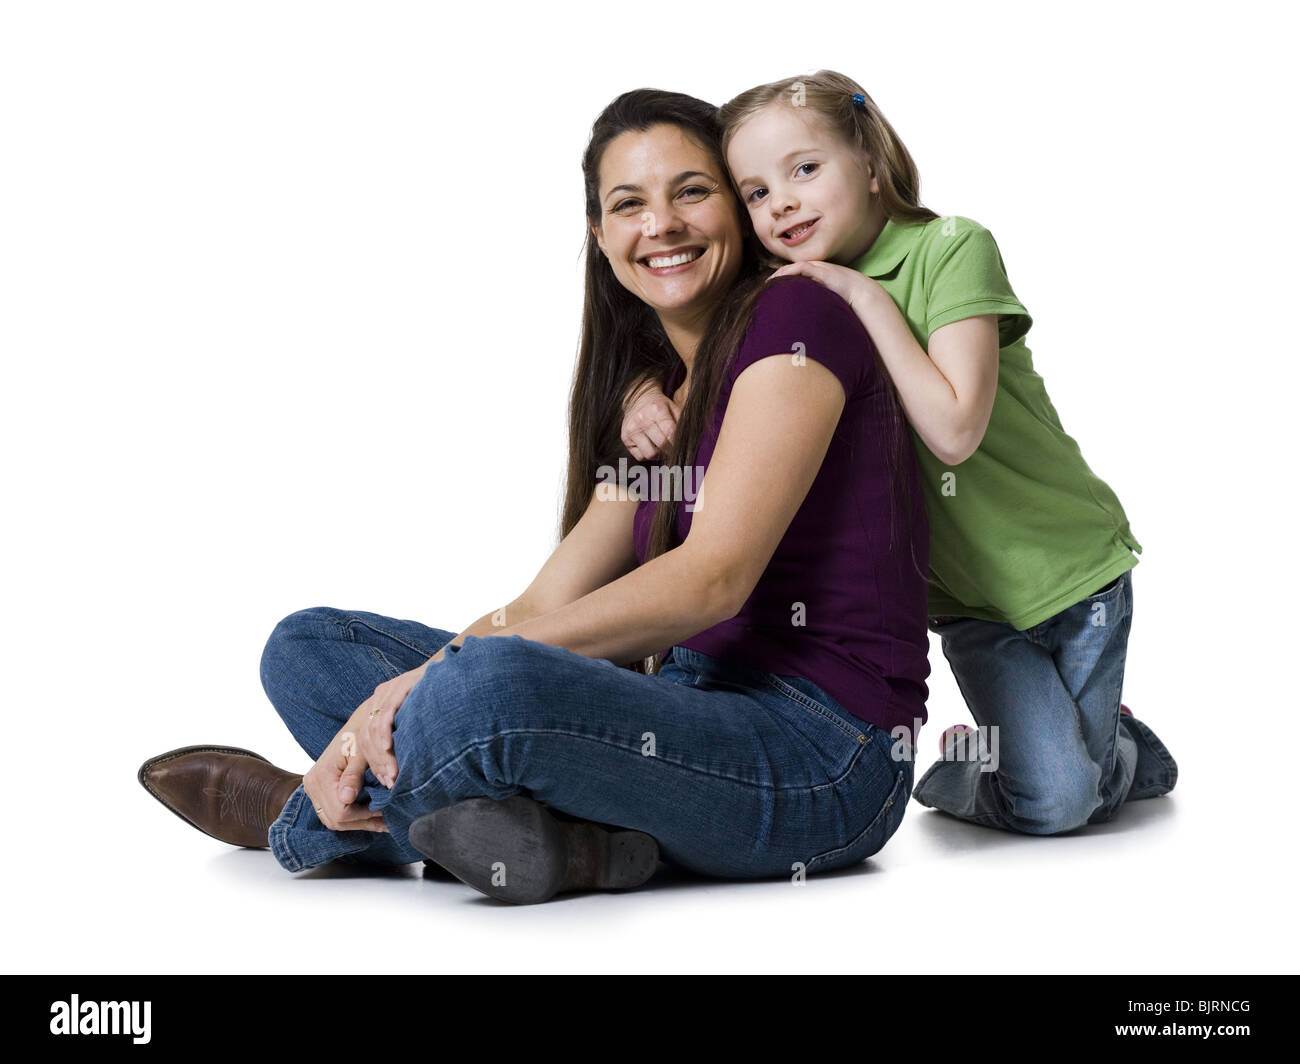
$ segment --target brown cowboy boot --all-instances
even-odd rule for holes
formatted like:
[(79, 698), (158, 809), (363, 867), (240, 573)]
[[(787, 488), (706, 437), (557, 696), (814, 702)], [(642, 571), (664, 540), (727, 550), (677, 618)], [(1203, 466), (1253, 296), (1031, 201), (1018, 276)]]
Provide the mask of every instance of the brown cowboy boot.
[(269, 848), (268, 830), (296, 788), (302, 783), (302, 777), (278, 768), (256, 753), (239, 748), (214, 745), (196, 745), (173, 750), (147, 760), (138, 771), (139, 782), (168, 809), (201, 831), (224, 842), (241, 847)]

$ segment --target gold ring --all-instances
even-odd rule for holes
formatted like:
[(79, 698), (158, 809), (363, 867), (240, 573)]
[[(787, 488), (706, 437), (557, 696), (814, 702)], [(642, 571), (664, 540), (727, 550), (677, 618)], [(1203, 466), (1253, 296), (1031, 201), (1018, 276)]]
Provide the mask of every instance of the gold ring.
[(372, 718), (380, 712), (380, 709), (377, 707), (370, 711), (368, 718)]

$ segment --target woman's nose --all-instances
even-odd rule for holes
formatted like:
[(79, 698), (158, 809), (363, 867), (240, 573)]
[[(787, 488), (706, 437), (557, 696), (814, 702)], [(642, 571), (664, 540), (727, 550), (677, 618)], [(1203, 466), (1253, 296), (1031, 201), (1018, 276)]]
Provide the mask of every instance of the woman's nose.
[(651, 206), (647, 212), (650, 217), (643, 217), (643, 232), (649, 236), (653, 236), (680, 232), (684, 227), (683, 219), (670, 202), (656, 206)]

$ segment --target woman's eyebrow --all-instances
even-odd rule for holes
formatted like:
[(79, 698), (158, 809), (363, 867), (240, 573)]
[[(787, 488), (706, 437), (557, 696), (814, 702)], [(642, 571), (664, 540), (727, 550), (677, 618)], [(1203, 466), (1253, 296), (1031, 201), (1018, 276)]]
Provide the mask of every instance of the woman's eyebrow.
[[(680, 173), (669, 181), (669, 185), (675, 185), (689, 178), (696, 177), (701, 177), (711, 181), (717, 181), (713, 176), (704, 172), (691, 170)], [(638, 193), (644, 191), (642, 187), (635, 184), (626, 183), (612, 187), (603, 198), (606, 200), (616, 192), (626, 191)]]

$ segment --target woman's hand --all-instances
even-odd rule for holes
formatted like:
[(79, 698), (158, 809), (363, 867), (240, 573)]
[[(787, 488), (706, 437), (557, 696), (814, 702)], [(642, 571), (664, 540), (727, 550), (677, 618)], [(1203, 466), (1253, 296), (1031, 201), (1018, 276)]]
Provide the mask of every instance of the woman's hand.
[[(302, 786), (324, 826), (334, 831), (367, 830), (384, 832), (388, 830), (381, 814), (371, 812), (368, 807), (353, 804), (359, 791), (359, 782), (367, 766), (356, 755), (356, 731), (360, 727), (356, 714), (334, 738), (318, 760), (304, 776)], [(358, 784), (344, 787), (344, 777), (354, 772)], [(343, 799), (345, 793), (351, 796)]]
[(807, 276), (844, 298), (861, 318), (874, 302), (878, 294), (884, 294), (884, 290), (877, 282), (854, 269), (817, 260), (811, 260), (787, 264), (774, 272), (768, 280), (783, 276)]
[(377, 686), (373, 695), (362, 703), (304, 778), (303, 786), (324, 825), (334, 831), (359, 830), (388, 831), (382, 815), (354, 804), (363, 787), (365, 769), (369, 766), (384, 786), (392, 788), (398, 768), (392, 746), (392, 722), (406, 696), (424, 674), (424, 665)]
[(654, 381), (649, 381), (634, 393), (625, 407), (625, 416), (622, 427), (621, 438), (631, 455), (640, 462), (655, 457), (671, 440), (675, 431), (676, 422), (680, 415), (680, 408), (666, 396)]
[(354, 766), (351, 760), (340, 782), (341, 797), (355, 796), (360, 790), (367, 765), (386, 788), (393, 788), (398, 770), (392, 739), (393, 722), (397, 713), (410, 691), (423, 677), (429, 662), (378, 685), (370, 698), (360, 706), (354, 715), (353, 722), (357, 723)]

